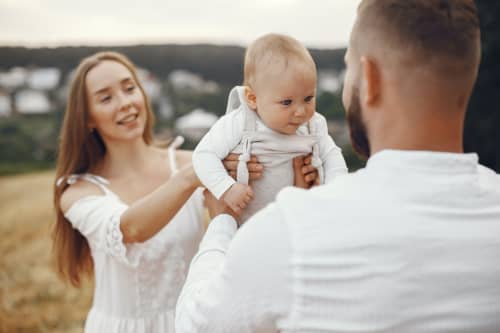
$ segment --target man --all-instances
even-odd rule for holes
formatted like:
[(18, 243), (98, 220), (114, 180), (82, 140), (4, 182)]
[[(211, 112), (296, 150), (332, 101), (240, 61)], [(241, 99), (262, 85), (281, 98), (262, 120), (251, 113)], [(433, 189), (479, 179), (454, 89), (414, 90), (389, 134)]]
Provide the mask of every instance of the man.
[(254, 216), (237, 232), (236, 221), (209, 197), (208, 205), (214, 218), (192, 263), (186, 284), (179, 298), (176, 317), (177, 332), (492, 332), (499, 332), (500, 321), (500, 176), (480, 165), (476, 154), (463, 154), (462, 133), (466, 107), (476, 78), (480, 59), (479, 23), (473, 0), (363, 0), (359, 7), (346, 58), (347, 70), (343, 97), (354, 147), (369, 158), (366, 168), (309, 191), (289, 188), (282, 191), (275, 202)]

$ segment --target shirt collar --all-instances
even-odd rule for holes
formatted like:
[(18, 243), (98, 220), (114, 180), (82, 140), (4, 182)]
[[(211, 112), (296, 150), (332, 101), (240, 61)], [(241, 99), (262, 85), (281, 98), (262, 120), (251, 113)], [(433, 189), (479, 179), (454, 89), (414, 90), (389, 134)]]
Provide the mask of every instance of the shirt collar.
[(386, 149), (379, 152), (371, 156), (367, 162), (367, 170), (383, 168), (384, 169), (396, 169), (417, 170), (457, 174), (466, 173), (473, 173), (477, 171), (478, 163), (478, 155), (475, 153), (455, 153), (445, 152), (423, 151), (397, 150)]

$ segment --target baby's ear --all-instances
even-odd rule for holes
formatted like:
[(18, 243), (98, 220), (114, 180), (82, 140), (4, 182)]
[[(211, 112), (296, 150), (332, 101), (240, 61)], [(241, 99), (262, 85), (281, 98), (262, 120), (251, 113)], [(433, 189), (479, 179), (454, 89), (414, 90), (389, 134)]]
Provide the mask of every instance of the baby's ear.
[(245, 86), (245, 96), (247, 103), (251, 109), (255, 111), (257, 108), (256, 97), (255, 93), (252, 88), (248, 87), (250, 86)]

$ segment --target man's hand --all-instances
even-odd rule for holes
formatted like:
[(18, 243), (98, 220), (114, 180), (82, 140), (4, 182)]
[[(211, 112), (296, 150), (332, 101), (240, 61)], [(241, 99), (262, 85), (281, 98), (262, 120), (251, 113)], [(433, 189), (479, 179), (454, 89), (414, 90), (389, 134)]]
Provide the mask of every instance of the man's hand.
[(294, 177), (294, 186), (302, 188), (308, 189), (315, 185), (319, 185), (319, 176), (316, 168), (311, 165), (312, 158), (311, 154), (306, 156), (298, 156), (293, 159)]
[[(249, 173), (249, 180), (255, 180), (259, 179), (262, 175), (263, 170), (263, 166), (259, 163), (256, 156), (252, 155), (250, 160), (251, 161), (247, 162), (247, 166)], [(227, 155), (223, 162), (225, 168), (231, 177), (236, 180), (237, 165), (238, 165), (240, 155), (231, 153), (231, 154)]]
[(239, 183), (235, 183), (225, 192), (221, 198), (237, 215), (240, 215), (243, 209), (245, 209), (248, 204), (253, 198), (253, 192), (250, 186), (243, 184)]

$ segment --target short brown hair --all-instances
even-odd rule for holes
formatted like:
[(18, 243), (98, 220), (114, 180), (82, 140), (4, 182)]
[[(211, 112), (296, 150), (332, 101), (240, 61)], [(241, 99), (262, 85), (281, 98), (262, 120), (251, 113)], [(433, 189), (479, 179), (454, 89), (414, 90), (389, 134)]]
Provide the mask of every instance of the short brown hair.
[[(358, 17), (355, 29), (357, 34), (355, 39), (364, 38), (369, 38), (378, 42), (383, 41), (381, 46), (392, 52), (396, 50), (403, 51), (404, 55), (402, 61), (420, 65), (424, 62), (434, 67), (433, 69), (442, 71), (451, 69), (456, 73), (458, 67), (463, 70), (477, 72), (480, 56), (480, 37), (479, 22), (476, 5), (473, 0), (363, 0), (358, 9)], [(358, 47), (363, 47), (360, 42)], [(355, 46), (357, 41), (353, 40)]]
[(256, 73), (264, 69), (266, 65), (281, 63), (287, 66), (289, 59), (299, 60), (310, 66), (312, 70), (316, 73), (316, 67), (313, 59), (308, 50), (298, 41), (292, 37), (280, 34), (266, 34), (250, 44), (245, 53), (244, 68), (244, 84), (251, 87), (255, 82)]

